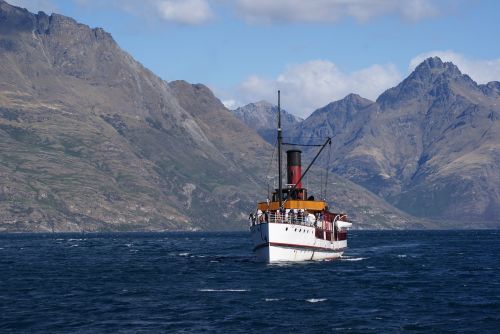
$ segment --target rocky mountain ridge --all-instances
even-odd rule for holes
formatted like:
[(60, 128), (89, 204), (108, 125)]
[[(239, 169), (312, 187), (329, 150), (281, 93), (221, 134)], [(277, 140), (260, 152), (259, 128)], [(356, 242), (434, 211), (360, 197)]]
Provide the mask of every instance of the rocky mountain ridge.
[[(260, 101), (255, 103), (250, 103), (231, 111), (234, 115), (249, 127), (257, 132), (264, 140), (273, 145), (276, 140), (276, 127), (278, 115), (278, 107), (266, 101)], [(283, 128), (292, 128), (299, 124), (302, 120), (302, 119), (293, 115), (282, 109), (281, 112), (281, 119)]]
[[(244, 229), (249, 212), (254, 209), (256, 200), (265, 198), (267, 164), (273, 148), (225, 108), (206, 86), (179, 81), (167, 83), (156, 76), (120, 48), (109, 34), (99, 28), (94, 29), (61, 15), (34, 14), (0, 0), (0, 152), (0, 231), (47, 231), (212, 230)], [(335, 176), (336, 192), (329, 195), (337, 208), (353, 213), (358, 228), (392, 228), (423, 227), (425, 223), (396, 209), (373, 194), (340, 176)]]
[[(239, 228), (242, 217), (248, 210), (260, 168), (255, 161), (239, 154), (238, 150), (265, 153), (267, 144), (226, 111), (218, 114), (218, 121), (225, 121), (229, 126), (223, 135), (232, 145), (227, 145), (210, 131), (213, 126), (210, 119), (200, 117), (182, 107), (175, 90), (121, 50), (109, 34), (98, 28), (93, 29), (60, 15), (33, 14), (0, 1), (0, 45), (2, 56), (0, 63), (0, 131), (2, 187), (0, 191), (0, 215), (5, 230), (98, 230), (135, 229), (150, 230), (210, 228), (225, 229)], [(195, 88), (210, 107), (221, 108), (221, 104), (205, 86), (187, 86)], [(203, 215), (200, 211), (207, 207), (221, 215)], [(253, 174), (242, 173), (243, 167), (255, 170)], [(244, 193), (239, 191), (241, 184), (246, 185)], [(206, 174), (197, 173), (202, 165)], [(234, 198), (228, 203), (226, 199), (229, 194)]]
[(399, 85), (386, 91), (374, 102), (351, 95), (317, 110), (290, 132), (295, 140), (311, 143), (315, 137), (332, 136), (334, 149), (333, 171), (369, 189), (408, 213), (425, 218), (441, 220), (454, 220), (466, 223), (472, 220), (478, 224), (482, 221), (497, 227), (500, 217), (500, 125), (498, 119), (500, 108), (499, 81), (480, 86), (453, 64), (434, 57), (424, 61)]

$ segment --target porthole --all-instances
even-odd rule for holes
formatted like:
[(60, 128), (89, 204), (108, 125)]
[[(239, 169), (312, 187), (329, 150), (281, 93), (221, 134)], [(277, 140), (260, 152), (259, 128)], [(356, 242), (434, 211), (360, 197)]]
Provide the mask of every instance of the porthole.
[(297, 228), (295, 228), (295, 231), (297, 231)]
[(299, 229), (299, 232), (301, 232), (301, 229)]
[(286, 227), (286, 231), (288, 231), (288, 227)]

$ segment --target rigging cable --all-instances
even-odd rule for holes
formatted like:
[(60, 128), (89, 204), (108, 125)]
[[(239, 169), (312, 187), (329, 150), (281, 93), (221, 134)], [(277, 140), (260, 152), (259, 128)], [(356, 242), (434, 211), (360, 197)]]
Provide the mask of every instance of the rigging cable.
[(331, 151), (331, 140), (329, 143), (328, 158), (328, 160), (325, 171), (326, 176), (325, 177), (325, 197), (324, 195), (325, 201), (327, 198), (327, 194), (328, 178), (330, 170)]
[[(323, 196), (323, 174), (322, 172), (318, 173), (320, 174), (320, 193), (319, 191), (320, 196)], [(324, 200), (325, 200), (324, 196), (323, 199)]]
[(291, 146), (295, 146), (312, 147), (320, 147), (324, 145), (322, 144), (302, 144), (292, 143), (288, 143), (285, 142), (281, 144), (284, 145)]

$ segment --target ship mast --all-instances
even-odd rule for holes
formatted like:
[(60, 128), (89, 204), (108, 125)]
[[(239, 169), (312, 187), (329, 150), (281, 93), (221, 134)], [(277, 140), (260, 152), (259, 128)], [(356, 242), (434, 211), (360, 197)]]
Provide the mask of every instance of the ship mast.
[(278, 127), (277, 131), (278, 153), (278, 190), (279, 208), (281, 208), (283, 199), (282, 198), (282, 159), (281, 155), (282, 137), (281, 121), (280, 100), (280, 90), (278, 90)]

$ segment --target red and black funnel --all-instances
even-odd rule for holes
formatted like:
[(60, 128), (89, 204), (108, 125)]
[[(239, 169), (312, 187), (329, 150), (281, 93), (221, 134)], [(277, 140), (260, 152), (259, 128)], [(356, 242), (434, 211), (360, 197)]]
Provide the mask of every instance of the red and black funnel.
[(287, 183), (293, 187), (294, 185), (296, 189), (301, 189), (302, 187), (300, 179), (302, 174), (301, 163), (301, 150), (287, 150)]

